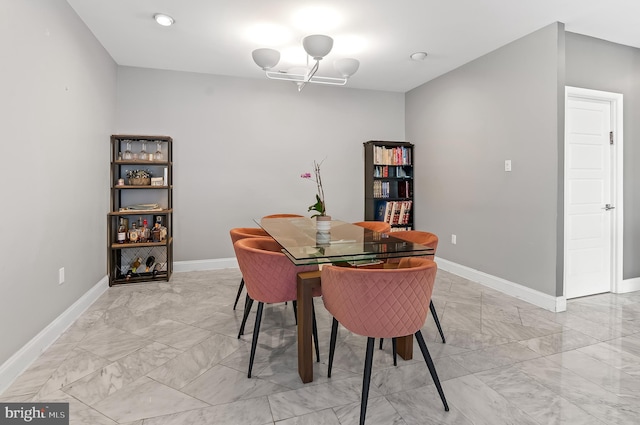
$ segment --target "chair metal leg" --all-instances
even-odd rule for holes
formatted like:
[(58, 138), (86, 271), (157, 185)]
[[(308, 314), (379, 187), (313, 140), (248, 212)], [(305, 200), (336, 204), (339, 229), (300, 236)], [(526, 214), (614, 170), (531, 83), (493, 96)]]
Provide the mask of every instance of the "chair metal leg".
[(393, 338), (392, 339), (392, 346), (393, 358), (393, 362), (394, 366), (397, 366), (397, 341), (395, 337)]
[(253, 303), (253, 299), (250, 298), (248, 294), (246, 295), (245, 304), (243, 318), (240, 329), (238, 335), (238, 339), (240, 339), (240, 336), (244, 334), (245, 325)]
[(364, 425), (365, 423), (366, 413), (370, 383), (371, 374), (374, 343), (375, 339), (368, 336), (367, 342), (367, 346), (365, 360), (363, 379), (362, 397), (361, 402), (360, 421), (360, 425)]
[(312, 331), (314, 341), (316, 357), (317, 358), (317, 362), (320, 362), (319, 353), (319, 349), (318, 334), (316, 318), (314, 306), (312, 302), (312, 313), (313, 319), (312, 326), (313, 324)]
[(260, 328), (261, 318), (263, 311), (264, 303), (259, 301), (257, 310), (256, 321), (254, 326), (253, 335), (251, 349), (250, 359), (248, 373), (248, 378), (251, 378), (252, 367), (253, 365), (257, 343)]
[(427, 347), (420, 330), (418, 330), (415, 334), (417, 340), (430, 373), (443, 403), (445, 411), (450, 411), (443, 391), (436, 371), (435, 366), (429, 353)]
[(292, 303), (293, 310), (295, 319), (295, 323), (297, 326), (297, 300), (293, 300)]
[(242, 291), (244, 287), (244, 280), (242, 277), (240, 284), (234, 304), (233, 309), (234, 310), (235, 310), (239, 300)]
[(445, 337), (439, 321), (439, 319), (432, 301), (430, 301), (430, 311), (435, 322), (443, 343), (446, 343)]
[(333, 362), (336, 343), (337, 336), (338, 322), (335, 318), (333, 318), (331, 334), (330, 341), (330, 347), (328, 367), (328, 378), (332, 377), (331, 376), (332, 366)]
[(379, 345), (379, 349), (382, 350), (383, 348), (383, 343), (384, 339), (382, 338), (380, 338)]

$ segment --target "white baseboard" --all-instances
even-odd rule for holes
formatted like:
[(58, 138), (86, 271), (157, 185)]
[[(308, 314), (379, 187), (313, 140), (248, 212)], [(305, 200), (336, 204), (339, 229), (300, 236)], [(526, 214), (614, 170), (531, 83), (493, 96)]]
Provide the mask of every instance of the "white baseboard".
[(201, 260), (183, 261), (173, 262), (173, 272), (179, 272), (197, 271), (208, 270), (212, 270), (228, 268), (238, 268), (237, 258), (233, 257), (231, 258), (213, 259)]
[(513, 282), (458, 264), (436, 256), (436, 261), (439, 268), (478, 283), (506, 294), (523, 300), (539, 307), (555, 312), (566, 311), (567, 304), (565, 296), (555, 297)]
[(95, 285), (59, 316), (55, 319), (19, 350), (0, 366), (0, 394), (4, 392), (18, 376), (28, 368), (69, 326), (108, 289), (108, 277), (106, 276)]
[(640, 277), (636, 278), (628, 279), (626, 279), (621, 282), (622, 283), (618, 285), (616, 293), (625, 293), (637, 291), (640, 291)]

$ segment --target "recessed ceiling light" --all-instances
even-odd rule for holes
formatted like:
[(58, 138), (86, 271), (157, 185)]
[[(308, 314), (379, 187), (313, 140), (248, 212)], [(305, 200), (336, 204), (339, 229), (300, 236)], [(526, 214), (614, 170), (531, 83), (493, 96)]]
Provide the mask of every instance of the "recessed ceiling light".
[(416, 52), (412, 54), (411, 53), (410, 57), (412, 60), (417, 61), (422, 61), (427, 57), (427, 53), (425, 52)]
[(164, 14), (158, 13), (153, 16), (155, 20), (159, 25), (166, 26), (170, 26), (175, 22), (173, 18), (171, 16)]

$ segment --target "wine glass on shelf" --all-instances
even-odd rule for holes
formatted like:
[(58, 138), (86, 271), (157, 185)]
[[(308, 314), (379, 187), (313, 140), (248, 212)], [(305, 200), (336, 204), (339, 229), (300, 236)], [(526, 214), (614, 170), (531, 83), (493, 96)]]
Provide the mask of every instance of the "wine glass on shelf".
[(139, 159), (145, 161), (149, 159), (150, 157), (146, 150), (146, 141), (142, 141), (141, 146), (141, 150), (139, 154)]
[(129, 160), (133, 159), (133, 157), (131, 149), (131, 141), (127, 141), (126, 144), (126, 149), (123, 155), (123, 159), (125, 160)]
[(157, 149), (154, 155), (154, 160), (158, 161), (162, 161), (164, 158), (164, 156), (161, 149), (161, 143), (159, 142), (157, 142)]

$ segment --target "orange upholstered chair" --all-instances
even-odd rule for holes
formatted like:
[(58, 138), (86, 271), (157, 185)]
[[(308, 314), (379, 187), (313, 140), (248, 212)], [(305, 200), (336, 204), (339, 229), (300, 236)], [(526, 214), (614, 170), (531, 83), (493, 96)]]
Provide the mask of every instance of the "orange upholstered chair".
[[(232, 228), (230, 231), (230, 236), (233, 244), (241, 239), (253, 237), (270, 237), (267, 232), (260, 228)], [(244, 279), (241, 280), (237, 293), (233, 308), (235, 310), (241, 294), (244, 287)]]
[(390, 232), (391, 228), (390, 224), (385, 222), (379, 221), (363, 221), (359, 222), (352, 223), (361, 227), (368, 228), (368, 229), (382, 233), (386, 233)]
[[(254, 300), (259, 302), (253, 334), (248, 375), (250, 379), (257, 344), (264, 303), (274, 303), (292, 301), (294, 305), (297, 298), (297, 275), (301, 272), (318, 270), (317, 265), (307, 266), (296, 266), (280, 251), (281, 247), (275, 240), (267, 238), (245, 238), (236, 242), (234, 246), (240, 269), (243, 275), (248, 295), (249, 306), (245, 310), (244, 322)], [(314, 313), (313, 329), (317, 359), (319, 362), (319, 356), (316, 321)], [(319, 296), (319, 292), (313, 295)]]
[[(405, 231), (396, 231), (390, 234), (400, 239), (414, 243), (420, 244), (432, 248), (434, 251), (434, 255), (425, 256), (425, 258), (433, 259), (438, 245), (438, 236), (430, 232), (413, 230), (407, 230)], [(437, 313), (433, 304), (433, 302), (430, 302), (430, 311), (435, 322), (443, 343), (446, 343), (445, 337), (442, 330)], [(401, 259), (389, 259), (388, 262), (397, 262)], [(380, 348), (382, 348), (382, 339), (380, 342)]]
[(353, 333), (368, 337), (367, 342), (361, 403), (360, 424), (364, 425), (365, 421), (375, 338), (392, 338), (414, 334), (446, 411), (449, 411), (448, 405), (433, 363), (420, 329), (424, 324), (428, 311), (437, 269), (436, 264), (431, 260), (424, 258), (403, 258), (396, 269), (370, 269), (328, 266), (322, 268), (321, 280), (324, 305), (333, 316), (328, 369), (328, 377), (330, 377), (335, 349), (338, 322)]

